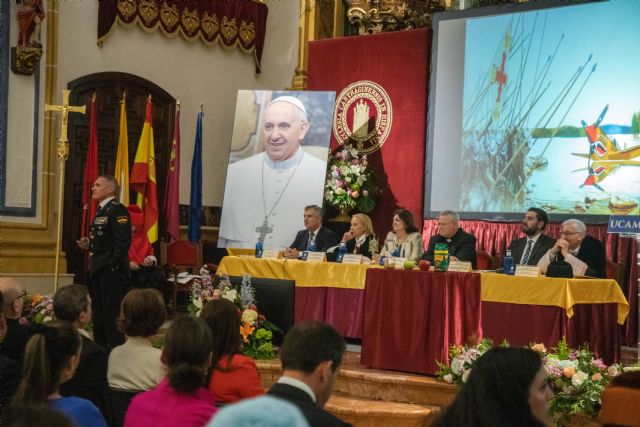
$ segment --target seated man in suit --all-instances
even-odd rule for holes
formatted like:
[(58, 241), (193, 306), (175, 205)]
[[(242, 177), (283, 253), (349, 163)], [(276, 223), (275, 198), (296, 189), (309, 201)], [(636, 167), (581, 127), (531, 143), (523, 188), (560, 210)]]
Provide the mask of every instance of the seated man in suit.
[(543, 273), (545, 273), (549, 264), (555, 260), (565, 261), (571, 265), (574, 276), (589, 276), (601, 278), (606, 278), (606, 259), (605, 248), (602, 242), (591, 236), (586, 236), (586, 227), (584, 223), (576, 219), (570, 219), (563, 222), (561, 226), (560, 238), (556, 242), (553, 247), (546, 252), (541, 258), (537, 265), (542, 268)]
[(54, 297), (53, 306), (56, 319), (68, 321), (73, 324), (81, 336), (82, 340), (80, 359), (75, 375), (69, 380), (60, 385), (60, 393), (64, 396), (75, 396), (90, 400), (100, 409), (103, 414), (107, 414), (106, 396), (108, 384), (107, 377), (108, 353), (103, 347), (93, 341), (85, 329), (92, 319), (91, 301), (87, 287), (82, 285), (73, 284), (59, 288)]
[(21, 284), (15, 278), (9, 277), (0, 277), (0, 291), (4, 296), (3, 312), (8, 329), (7, 334), (3, 342), (3, 350), (5, 355), (14, 361), (20, 366), (22, 366), (26, 344), (32, 332), (30, 326), (21, 324), (19, 320), (22, 315), (22, 313), (26, 292), (22, 290)]
[(521, 229), (527, 236), (512, 241), (508, 248), (516, 264), (523, 265), (536, 265), (540, 259), (555, 243), (555, 239), (544, 234), (544, 230), (549, 221), (547, 213), (541, 209), (533, 207), (528, 209), (522, 222)]
[(270, 396), (286, 400), (298, 406), (309, 423), (311, 427), (345, 427), (349, 425), (323, 409), (324, 405), (330, 398), (346, 346), (343, 339), (334, 328), (321, 322), (304, 322), (297, 324), (286, 333), (281, 350), (281, 359), (283, 374), (277, 382), (267, 393)]
[(325, 252), (332, 247), (338, 245), (338, 236), (331, 230), (322, 226), (322, 219), (323, 213), (322, 208), (316, 205), (308, 205), (304, 211), (304, 221), (305, 229), (298, 232), (294, 241), (289, 248), (285, 248), (285, 257), (290, 258), (298, 258), (301, 252), (308, 250), (310, 246), (315, 246), (314, 251), (321, 252)]
[(449, 210), (445, 210), (440, 213), (438, 219), (438, 234), (431, 237), (429, 241), (428, 247), (422, 258), (428, 260), (432, 263), (434, 262), (434, 252), (436, 243), (446, 243), (449, 247), (449, 255), (451, 261), (470, 261), (474, 269), (476, 268), (476, 238), (471, 234), (467, 233), (459, 227), (459, 216), (456, 212)]

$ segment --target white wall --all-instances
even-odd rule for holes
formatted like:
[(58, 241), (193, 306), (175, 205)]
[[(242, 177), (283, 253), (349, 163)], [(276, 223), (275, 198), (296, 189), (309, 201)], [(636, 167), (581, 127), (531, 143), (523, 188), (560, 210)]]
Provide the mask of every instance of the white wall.
[(269, 9), (265, 45), (262, 58), (262, 74), (255, 75), (254, 58), (238, 49), (226, 50), (220, 45), (209, 47), (200, 42), (189, 42), (181, 36), (170, 38), (160, 32), (148, 33), (139, 27), (125, 28), (116, 23), (102, 49), (97, 46), (98, 1), (59, 2), (59, 33), (57, 91), (67, 87), (68, 82), (88, 74), (110, 71), (125, 72), (137, 75), (151, 81), (164, 89), (181, 102), (181, 154), (180, 203), (189, 203), (190, 170), (194, 144), (196, 117), (201, 102), (205, 107), (203, 126), (203, 206), (221, 206), (223, 197), (225, 177), (234, 116), (236, 91), (240, 89), (281, 89), (289, 85), (297, 63), (299, 18), (300, 8), (298, 0), (266, 1)]

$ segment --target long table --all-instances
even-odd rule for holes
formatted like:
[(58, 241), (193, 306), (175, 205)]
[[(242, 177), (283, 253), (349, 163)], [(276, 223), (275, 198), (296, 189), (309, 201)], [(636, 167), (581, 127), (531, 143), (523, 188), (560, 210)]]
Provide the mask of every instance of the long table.
[(548, 348), (555, 345), (565, 335), (570, 346), (577, 346), (589, 341), (590, 348), (608, 364), (619, 360), (619, 330), (616, 324), (622, 324), (630, 308), (615, 280), (587, 279), (526, 278), (492, 274), (379, 270), (368, 272), (365, 289), (365, 304), (361, 362), (375, 368), (433, 374), (436, 370), (436, 361), (448, 361), (448, 347), (453, 344), (463, 344), (471, 337), (493, 339), (496, 345), (505, 339), (513, 345), (524, 345), (542, 341)]
[(379, 269), (380, 267), (361, 264), (347, 264), (311, 262), (285, 259), (270, 260), (244, 256), (227, 256), (222, 259), (216, 274), (225, 274), (235, 276), (246, 274), (257, 277), (277, 279), (295, 280), (296, 285), (295, 302), (295, 321), (310, 320), (319, 320), (331, 324), (344, 336), (350, 338), (361, 338), (364, 301), (364, 292), (366, 273), (368, 269)]

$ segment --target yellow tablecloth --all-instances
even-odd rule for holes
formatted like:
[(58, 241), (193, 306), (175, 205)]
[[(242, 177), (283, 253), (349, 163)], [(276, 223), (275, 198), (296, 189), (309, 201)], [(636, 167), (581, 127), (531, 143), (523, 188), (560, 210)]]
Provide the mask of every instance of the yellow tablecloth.
[(234, 276), (240, 276), (246, 274), (257, 277), (290, 280), (295, 280), (297, 287), (326, 287), (352, 289), (364, 289), (365, 285), (366, 272), (367, 268), (380, 268), (382, 267), (362, 264), (344, 264), (329, 262), (310, 262), (286, 259), (270, 260), (247, 257), (227, 256), (222, 259), (216, 274), (224, 274)]
[(557, 278), (510, 276), (492, 273), (481, 273), (481, 300), (489, 302), (555, 306), (565, 309), (567, 316), (572, 318), (574, 305), (581, 304), (617, 303), (618, 308), (618, 323), (622, 325), (629, 311), (629, 305), (617, 282), (611, 279), (573, 279)]

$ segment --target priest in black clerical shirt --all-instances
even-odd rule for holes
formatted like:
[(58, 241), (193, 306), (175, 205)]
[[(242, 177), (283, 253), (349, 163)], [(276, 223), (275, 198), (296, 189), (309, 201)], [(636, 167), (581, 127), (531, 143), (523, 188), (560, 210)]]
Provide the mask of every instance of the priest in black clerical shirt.
[(438, 219), (438, 234), (431, 237), (426, 251), (421, 258), (428, 260), (432, 263), (434, 262), (434, 251), (436, 243), (443, 243), (448, 244), (450, 260), (455, 261), (470, 261), (474, 269), (476, 268), (476, 237), (459, 228), (459, 217), (457, 213), (449, 210), (445, 210), (440, 213)]
[(305, 229), (298, 232), (295, 239), (291, 245), (285, 249), (285, 256), (288, 258), (299, 258), (300, 252), (308, 250), (311, 245), (315, 247), (314, 251), (321, 252), (325, 252), (330, 248), (337, 245), (339, 240), (337, 235), (331, 230), (322, 226), (322, 209), (316, 205), (310, 205), (305, 208), (304, 213), (304, 219)]

